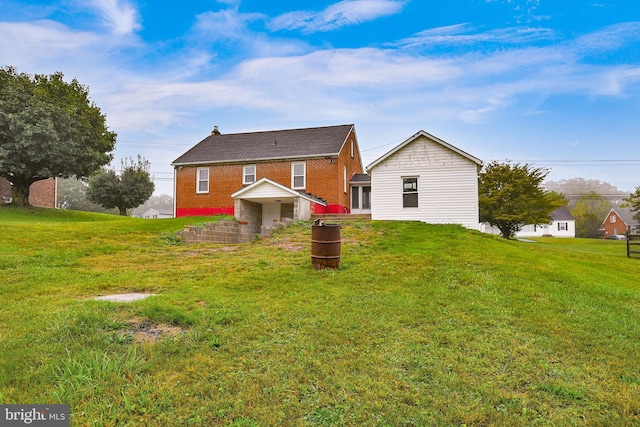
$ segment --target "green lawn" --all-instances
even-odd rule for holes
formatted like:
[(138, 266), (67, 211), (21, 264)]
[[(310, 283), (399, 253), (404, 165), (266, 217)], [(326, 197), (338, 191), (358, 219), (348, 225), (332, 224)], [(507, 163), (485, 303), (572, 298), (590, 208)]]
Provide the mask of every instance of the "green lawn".
[[(310, 264), (310, 223), (299, 223), (255, 243), (235, 245), (179, 245), (172, 236), (186, 224), (201, 223), (205, 218), (146, 220), (56, 210), (0, 208), (0, 403), (70, 403), (73, 426), (197, 425), (270, 426), (421, 426), (640, 425), (640, 260), (626, 258), (625, 242), (572, 239), (540, 239), (535, 243), (509, 241), (456, 227), (403, 222), (357, 222), (343, 226), (342, 265), (337, 271), (314, 271)], [(124, 292), (154, 292), (157, 296), (130, 304), (93, 301), (94, 296)]]

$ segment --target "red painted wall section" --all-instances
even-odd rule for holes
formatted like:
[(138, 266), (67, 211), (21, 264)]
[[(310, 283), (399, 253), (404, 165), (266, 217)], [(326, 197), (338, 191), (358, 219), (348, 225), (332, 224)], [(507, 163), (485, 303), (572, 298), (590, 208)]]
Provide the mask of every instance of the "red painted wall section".
[(205, 207), (200, 208), (180, 208), (176, 209), (176, 217), (193, 216), (202, 216), (225, 215), (234, 215), (234, 207), (221, 207), (217, 208)]
[(336, 204), (332, 204), (325, 206), (327, 207), (317, 204), (313, 204), (313, 214), (344, 214), (349, 212), (348, 208), (344, 206)]

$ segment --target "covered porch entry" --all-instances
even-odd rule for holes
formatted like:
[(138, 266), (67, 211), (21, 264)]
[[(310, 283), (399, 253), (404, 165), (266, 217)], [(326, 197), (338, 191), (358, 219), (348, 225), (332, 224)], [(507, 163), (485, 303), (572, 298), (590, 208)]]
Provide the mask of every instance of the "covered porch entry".
[(278, 227), (284, 221), (289, 222), (293, 221), (310, 220), (313, 204), (327, 205), (322, 201), (306, 194), (299, 192), (266, 178), (262, 178), (254, 183), (230, 195), (234, 198), (234, 214), (238, 221), (261, 227)]

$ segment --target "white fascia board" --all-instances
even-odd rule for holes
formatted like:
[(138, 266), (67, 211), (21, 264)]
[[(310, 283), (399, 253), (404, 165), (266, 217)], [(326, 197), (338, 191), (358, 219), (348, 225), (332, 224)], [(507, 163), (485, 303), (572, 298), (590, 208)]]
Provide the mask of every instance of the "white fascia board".
[(421, 130), (416, 133), (389, 151), (367, 166), (366, 170), (368, 174), (372, 169), (397, 152), (417, 139), (418, 137), (423, 136), (451, 150), (475, 163), (480, 166), (484, 163), (479, 159), (436, 137), (422, 130)]

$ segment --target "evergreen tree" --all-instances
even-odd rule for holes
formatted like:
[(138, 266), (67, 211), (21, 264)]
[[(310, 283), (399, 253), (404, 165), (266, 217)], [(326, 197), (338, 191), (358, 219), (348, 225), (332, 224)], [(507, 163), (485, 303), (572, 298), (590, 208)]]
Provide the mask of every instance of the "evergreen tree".
[(633, 218), (640, 222), (640, 186), (637, 186), (634, 192), (629, 195), (629, 197), (624, 199), (626, 206), (630, 208), (631, 212), (634, 213)]

